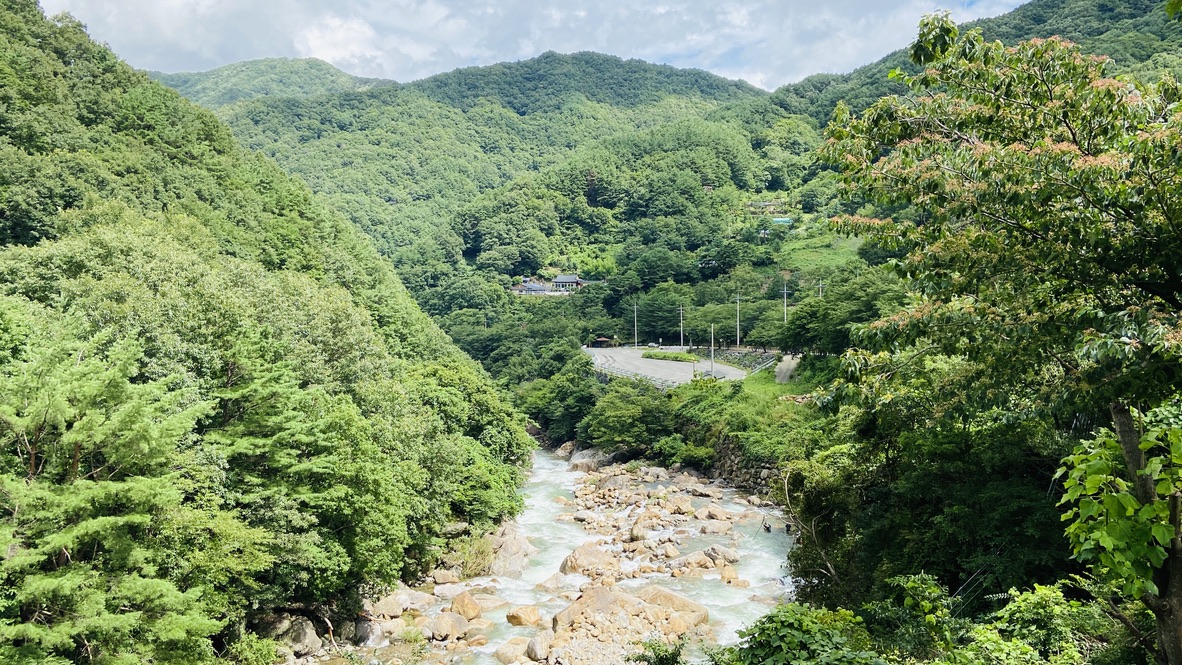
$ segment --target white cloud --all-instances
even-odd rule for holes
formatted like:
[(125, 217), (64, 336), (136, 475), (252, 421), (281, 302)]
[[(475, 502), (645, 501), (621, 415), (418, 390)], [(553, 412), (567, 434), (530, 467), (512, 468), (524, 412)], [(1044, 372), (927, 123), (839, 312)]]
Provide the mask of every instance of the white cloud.
[(408, 81), (458, 67), (531, 57), (547, 50), (566, 52), (588, 50), (711, 71), (771, 89), (813, 73), (850, 71), (912, 41), (920, 15), (948, 6), (959, 21), (999, 14), (1020, 4), (1021, 0), (863, 0), (667, 0), (651, 5), (623, 0), (606, 0), (574, 6), (564, 2), (523, 0), (123, 0), (42, 0), (48, 13), (67, 10), (89, 25), (93, 37), (107, 42), (134, 66), (165, 71), (202, 70), (249, 58), (318, 56), (354, 74)]

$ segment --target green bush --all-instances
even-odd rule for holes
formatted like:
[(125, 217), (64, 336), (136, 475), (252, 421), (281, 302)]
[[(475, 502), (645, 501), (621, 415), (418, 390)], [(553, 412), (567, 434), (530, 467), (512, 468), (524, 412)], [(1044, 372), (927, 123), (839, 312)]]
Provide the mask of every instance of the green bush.
[(655, 351), (650, 351), (642, 352), (642, 357), (648, 359), (662, 360), (680, 362), (687, 362), (692, 363), (697, 362), (701, 359), (696, 355), (691, 353), (685, 352)]

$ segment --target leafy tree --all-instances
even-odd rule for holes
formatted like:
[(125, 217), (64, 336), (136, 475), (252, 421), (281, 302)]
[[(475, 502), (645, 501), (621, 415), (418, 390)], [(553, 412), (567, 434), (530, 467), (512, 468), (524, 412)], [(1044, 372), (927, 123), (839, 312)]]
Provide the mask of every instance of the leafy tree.
[[(1174, 164), (1180, 126), (1171, 109), (1180, 92), (1168, 76), (1155, 86), (1106, 78), (1107, 60), (1087, 57), (1060, 39), (1035, 40), (1011, 47), (986, 42), (976, 30), (961, 34), (946, 17), (925, 18), (911, 54), (928, 68), (921, 74), (900, 78), (918, 94), (913, 99), (887, 98), (871, 106), (858, 120), (839, 108), (823, 154), (861, 194), (888, 205), (914, 204), (923, 212), (923, 223), (844, 217), (838, 227), (889, 242), (916, 243), (902, 264), (920, 298), (915, 307), (871, 327), (871, 337), (901, 345), (927, 340), (944, 353), (964, 356), (991, 367), (998, 384), (1020, 384), (1047, 405), (1108, 411), (1122, 455), (1122, 473), (1139, 508), (1154, 503), (1158, 469), (1148, 466), (1132, 406), (1157, 404), (1181, 388), (1176, 340), (1182, 281), (1173, 256), (1182, 250), (1175, 214), (1181, 174)], [(1182, 662), (1182, 584), (1170, 582), (1182, 559), (1181, 543), (1152, 562), (1152, 579), (1130, 579), (1158, 620), (1160, 645), (1170, 663)]]

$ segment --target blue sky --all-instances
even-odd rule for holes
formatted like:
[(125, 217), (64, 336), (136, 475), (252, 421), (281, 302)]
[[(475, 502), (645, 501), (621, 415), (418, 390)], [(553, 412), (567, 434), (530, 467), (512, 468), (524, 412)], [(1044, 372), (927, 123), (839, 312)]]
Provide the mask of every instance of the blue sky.
[(548, 50), (567, 53), (588, 50), (682, 67), (695, 67), (771, 89), (815, 73), (849, 71), (910, 43), (922, 14), (947, 8), (960, 21), (1001, 14), (1023, 3), (1019, 0), (793, 0), (654, 0), (647, 2), (608, 0), (581, 4), (517, 0), (165, 0), (41, 0), (48, 14), (66, 10), (87, 24), (93, 37), (108, 44), (134, 67), (167, 71), (200, 71), (243, 60), (267, 57), (319, 57), (355, 75), (387, 78), (405, 82), (460, 67), (529, 58)]

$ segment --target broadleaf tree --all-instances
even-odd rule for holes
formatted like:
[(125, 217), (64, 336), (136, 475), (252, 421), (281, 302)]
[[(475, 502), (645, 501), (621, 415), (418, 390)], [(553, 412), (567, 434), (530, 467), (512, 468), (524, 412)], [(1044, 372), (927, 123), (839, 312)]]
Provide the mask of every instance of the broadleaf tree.
[(911, 205), (921, 212), (916, 221), (850, 216), (835, 219), (835, 227), (891, 247), (913, 248), (896, 266), (910, 281), (914, 299), (908, 308), (864, 328), (862, 341), (895, 350), (877, 354), (851, 352), (847, 359), (851, 371), (882, 376), (919, 349), (972, 359), (992, 369), (978, 394), (1011, 413), (1052, 412), (1069, 416), (1099, 416), (1111, 423), (1113, 450), (1119, 451), (1110, 465), (1086, 463), (1105, 439), (1085, 444), (1065, 465), (1069, 481), (1081, 483), (1088, 493), (1108, 485), (1090, 475), (1111, 470), (1129, 490), (1124, 510), (1158, 520), (1133, 537), (1103, 540), (1110, 553), (1161, 552), (1145, 565), (1116, 567), (1102, 562), (1081, 509), (1071, 508), (1066, 518), (1078, 558), (1095, 564), (1097, 573), (1115, 575), (1156, 615), (1162, 660), (1182, 664), (1182, 539), (1165, 535), (1182, 531), (1178, 510), (1160, 509), (1178, 492), (1144, 449), (1162, 445), (1165, 434), (1143, 439), (1139, 414), (1167, 401), (1182, 388), (1182, 319), (1182, 120), (1179, 85), (1167, 75), (1154, 85), (1106, 75), (1110, 63), (1058, 38), (1032, 40), (1010, 47), (987, 41), (976, 31), (961, 33), (945, 14), (925, 17), (911, 55), (924, 69), (916, 75), (892, 74), (910, 87), (911, 95), (883, 98), (856, 118), (839, 106), (821, 152), (826, 161), (841, 168), (846, 188), (884, 208)]

